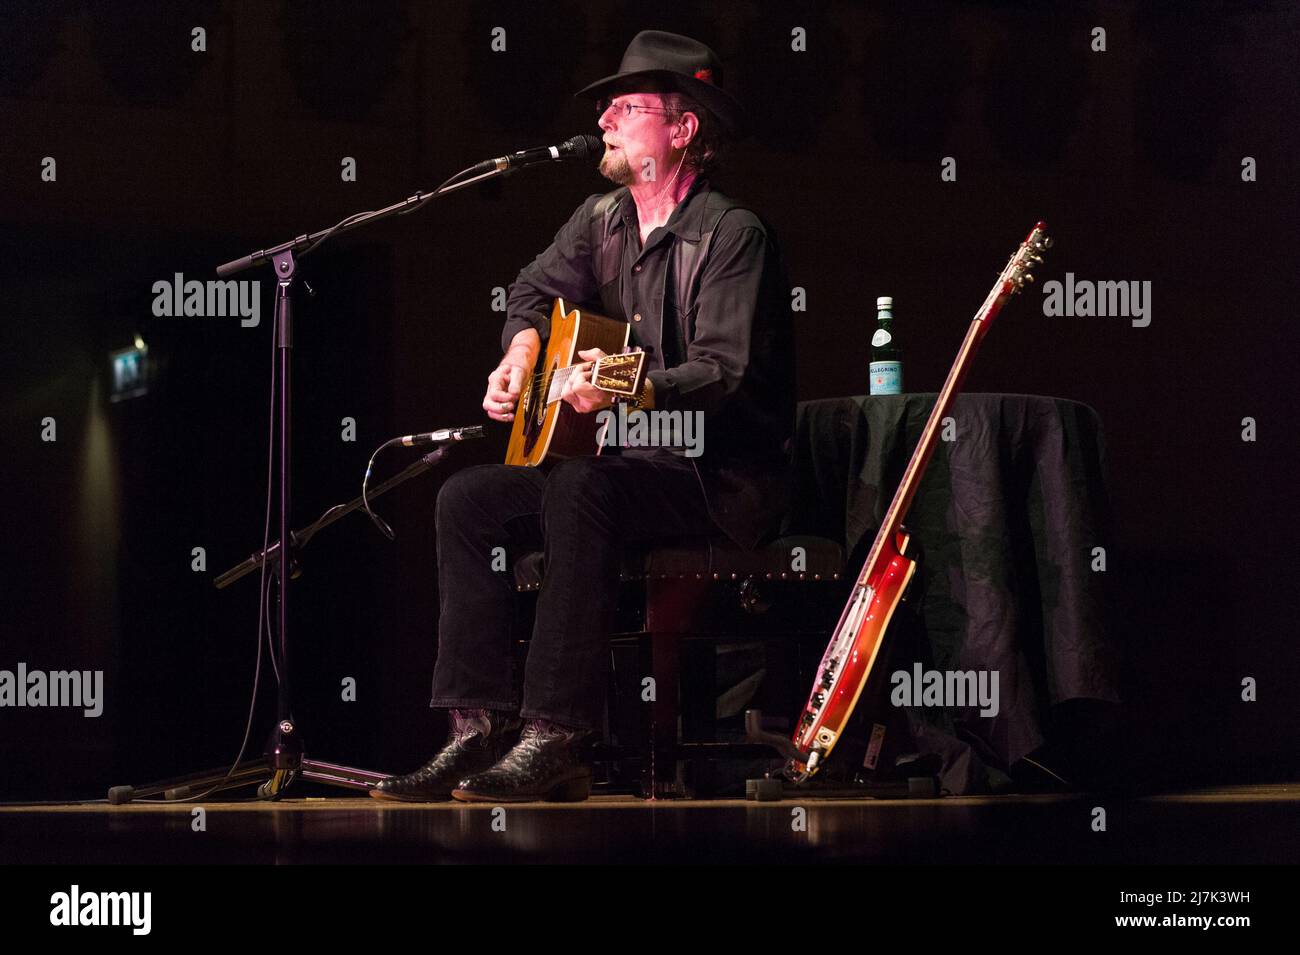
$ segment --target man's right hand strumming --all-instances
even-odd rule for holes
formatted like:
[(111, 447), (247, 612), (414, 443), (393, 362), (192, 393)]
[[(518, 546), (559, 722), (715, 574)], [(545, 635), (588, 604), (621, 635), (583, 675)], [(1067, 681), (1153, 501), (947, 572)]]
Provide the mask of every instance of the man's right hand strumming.
[(526, 377), (534, 366), (541, 347), (540, 335), (533, 329), (525, 329), (517, 334), (497, 367), (488, 377), (487, 388), (482, 406), (490, 418), (497, 421), (508, 422), (513, 420), (515, 408)]

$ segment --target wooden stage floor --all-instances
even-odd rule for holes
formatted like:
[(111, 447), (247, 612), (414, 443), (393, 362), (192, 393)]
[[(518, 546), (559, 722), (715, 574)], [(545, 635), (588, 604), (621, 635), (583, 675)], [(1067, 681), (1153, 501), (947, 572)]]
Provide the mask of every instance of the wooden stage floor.
[[(924, 800), (834, 800), (809, 798), (759, 803), (740, 800), (647, 802), (631, 797), (597, 796), (581, 804), (517, 804), (495, 813), (493, 806), (452, 803), (406, 804), (351, 797), (290, 795), (278, 802), (203, 801), (205, 831), (195, 831), (193, 804), (0, 804), (0, 862), (5, 863), (486, 863), (808, 862), (827, 863), (1230, 864), (1283, 864), (1300, 862), (1300, 783), (1225, 787), (1147, 796), (1058, 795), (958, 797)], [(1094, 831), (1095, 806), (1105, 809), (1106, 831)]]

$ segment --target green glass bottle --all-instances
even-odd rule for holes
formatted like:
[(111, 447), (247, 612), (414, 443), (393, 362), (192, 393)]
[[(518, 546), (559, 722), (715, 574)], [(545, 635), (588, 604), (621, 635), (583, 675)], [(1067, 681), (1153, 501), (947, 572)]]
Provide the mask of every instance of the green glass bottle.
[(882, 296), (877, 299), (878, 325), (873, 335), (870, 366), (870, 395), (888, 395), (901, 394), (903, 390), (902, 351), (898, 344), (893, 328), (892, 297)]

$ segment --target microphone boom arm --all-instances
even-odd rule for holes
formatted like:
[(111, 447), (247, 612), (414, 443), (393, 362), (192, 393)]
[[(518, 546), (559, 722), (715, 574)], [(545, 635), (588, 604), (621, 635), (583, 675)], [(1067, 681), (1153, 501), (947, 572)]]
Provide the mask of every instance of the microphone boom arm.
[(355, 214), (330, 227), (308, 235), (302, 235), (268, 249), (262, 249), (218, 266), (216, 272), (222, 278), (262, 264), (288, 251), (304, 255), (313, 250), (332, 235), (349, 231), (371, 222), (416, 211), (433, 198), (456, 191), (487, 179), (507, 175), (517, 169), (543, 162), (570, 159), (587, 159), (600, 144), (599, 138), (581, 133), (556, 147), (542, 147), (484, 161), (458, 172), (432, 192), (426, 193), (419, 191), (403, 200), (378, 210)]
[(260, 265), (287, 251), (304, 255), (313, 250), (329, 237), (353, 230), (371, 222), (416, 211), (431, 199), (456, 191), (484, 180), (507, 174), (512, 168), (490, 170), (459, 182), (454, 181), (471, 170), (463, 170), (429, 194), (419, 191), (405, 199), (378, 210), (356, 214), (331, 227), (281, 243), (268, 249), (262, 249), (218, 266), (215, 273), (223, 278)]
[[(363, 507), (363, 497), (359, 495), (346, 504), (333, 506), (316, 521), (299, 530), (290, 533), (291, 548), (302, 549), (317, 532), (352, 512)], [(219, 589), (223, 589), (243, 577), (260, 569), (265, 560), (274, 563), (280, 559), (280, 541), (275, 541), (264, 551), (254, 552), (251, 556), (214, 579), (214, 585)], [(449, 443), (438, 446), (400, 472), (381, 483), (368, 493), (369, 498), (377, 498), (389, 490), (432, 467), (454, 445)]]

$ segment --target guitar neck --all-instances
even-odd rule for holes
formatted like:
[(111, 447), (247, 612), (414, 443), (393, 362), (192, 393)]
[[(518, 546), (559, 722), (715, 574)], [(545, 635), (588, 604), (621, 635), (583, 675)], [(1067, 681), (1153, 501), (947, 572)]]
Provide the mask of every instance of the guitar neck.
[(1049, 246), (1044, 223), (1039, 222), (1009, 262), (973, 318), (889, 507), (884, 517), (870, 553), (857, 582), (859, 586), (864, 586), (886, 543), (894, 540), (911, 505), (924, 472), (936, 447), (939, 431), (966, 376), (974, 356), (992, 321), (1001, 310), (1008, 298), (1033, 279), (1028, 270), (1041, 261), (1036, 254)]
[[(638, 393), (645, 375), (645, 354), (640, 348), (615, 355), (608, 355), (595, 361), (592, 367), (591, 385), (599, 389), (623, 397), (633, 396)], [(546, 401), (548, 405), (559, 401), (565, 385), (571, 375), (586, 362), (555, 368), (546, 384)]]
[(578, 366), (572, 365), (556, 369), (550, 376), (547, 386), (546, 402), (548, 405), (559, 401), (564, 386), (571, 374)]

